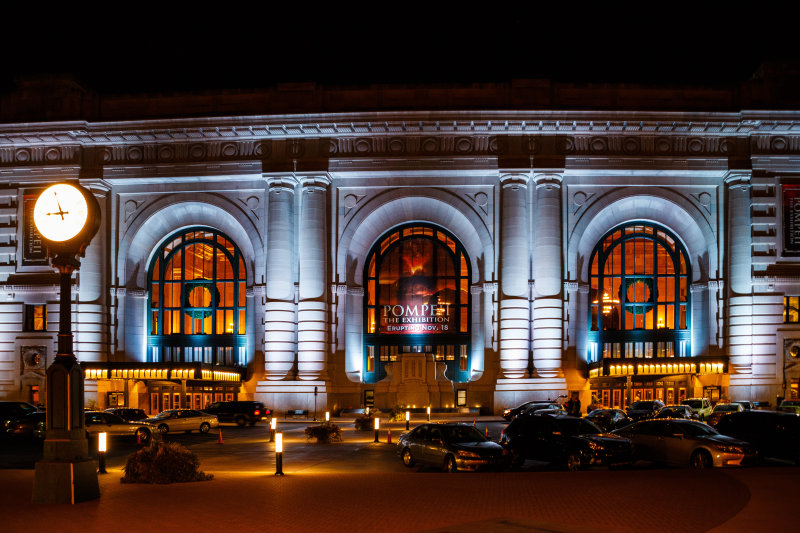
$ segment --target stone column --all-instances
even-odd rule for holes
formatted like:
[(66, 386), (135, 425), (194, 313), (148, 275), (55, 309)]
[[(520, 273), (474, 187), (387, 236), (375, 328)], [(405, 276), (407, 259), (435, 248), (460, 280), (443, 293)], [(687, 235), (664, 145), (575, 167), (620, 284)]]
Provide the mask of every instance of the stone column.
[(563, 342), (563, 325), (561, 217), (561, 173), (543, 173), (534, 175), (537, 197), (534, 222), (535, 234), (535, 255), (533, 263), (533, 275), (535, 282), (535, 293), (533, 319), (533, 363), (537, 374), (542, 377), (555, 377), (560, 373)]
[(268, 191), (267, 245), (266, 276), (265, 333), (264, 337), (265, 351), (265, 377), (269, 380), (280, 380), (285, 378), (293, 366), (296, 347), (293, 229), (294, 223), (294, 193), (296, 181), (291, 175), (278, 177), (267, 177)]
[(363, 378), (363, 363), (364, 359), (363, 346), (363, 307), (364, 291), (363, 287), (357, 286), (349, 286), (347, 289), (345, 309), (345, 344), (346, 354), (345, 369), (349, 379), (354, 382), (361, 382)]
[(79, 284), (73, 321), (73, 330), (75, 337), (75, 351), (81, 361), (104, 361), (108, 359), (109, 340), (108, 342), (108, 316), (107, 270), (109, 266), (107, 232), (109, 225), (108, 217), (109, 210), (107, 205), (110, 188), (104, 181), (97, 179), (80, 181), (82, 185), (92, 192), (99, 202), (101, 220), (99, 229), (89, 245), (81, 262), (81, 268), (78, 272)]
[(326, 209), (327, 201), (327, 188), (331, 182), (327, 176), (320, 175), (301, 178), (302, 190), (300, 214), (299, 257), (298, 347), (298, 379), (303, 380), (327, 380), (326, 370), (327, 348), (327, 313), (326, 284), (328, 269)]
[(524, 378), (527, 373), (529, 346), (529, 301), (528, 292), (529, 270), (528, 205), (528, 176), (523, 174), (502, 175), (500, 182), (502, 187), (500, 222), (500, 322), (499, 326), (500, 348), (500, 365), (503, 378)]
[(734, 374), (750, 374), (752, 362), (752, 289), (751, 256), (750, 171), (729, 171), (724, 180), (728, 188), (727, 235), (727, 258), (728, 316), (727, 341), (731, 367)]
[(709, 295), (707, 283), (696, 283), (691, 285), (691, 309), (692, 351), (691, 355), (695, 357), (699, 356), (708, 355), (709, 344), (708, 323), (708, 303)]
[(473, 381), (481, 378), (485, 368), (485, 363), (484, 359), (485, 347), (484, 332), (485, 334), (484, 322), (485, 308), (482, 296), (483, 288), (481, 285), (471, 285), (470, 289), (472, 301), (471, 334), (471, 380)]
[(124, 303), (125, 307), (125, 328), (124, 332), (125, 338), (126, 356), (133, 361), (146, 362), (150, 361), (146, 346), (147, 332), (146, 310), (148, 293), (145, 289), (125, 289)]

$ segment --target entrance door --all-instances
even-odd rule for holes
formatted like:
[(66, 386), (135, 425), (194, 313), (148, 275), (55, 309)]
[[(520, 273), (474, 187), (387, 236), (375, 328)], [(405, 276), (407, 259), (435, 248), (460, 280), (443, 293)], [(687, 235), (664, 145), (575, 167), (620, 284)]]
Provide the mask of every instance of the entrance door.
[(613, 400), (612, 407), (616, 408), (620, 408), (621, 406), (621, 390), (619, 389), (614, 389), (613, 392)]
[(610, 391), (607, 389), (602, 391), (602, 403), (604, 407), (609, 407), (611, 406), (610, 399)]

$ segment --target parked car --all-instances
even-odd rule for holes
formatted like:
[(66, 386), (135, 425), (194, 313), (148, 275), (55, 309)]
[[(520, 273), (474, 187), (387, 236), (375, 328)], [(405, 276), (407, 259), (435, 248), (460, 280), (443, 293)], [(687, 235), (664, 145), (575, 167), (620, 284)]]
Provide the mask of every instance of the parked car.
[(755, 409), (755, 404), (751, 401), (733, 401), (729, 403), (733, 403), (742, 405), (744, 411), (750, 411)]
[(528, 401), (512, 409), (504, 409), (503, 416), (506, 420), (510, 421), (523, 412), (534, 412), (540, 410), (555, 410), (564, 412), (564, 408), (559, 404), (554, 402)]
[(184, 432), (198, 431), (201, 433), (207, 433), (210, 429), (218, 427), (219, 423), (218, 418), (213, 415), (198, 411), (189, 409), (173, 409), (166, 410), (153, 417), (143, 420), (142, 423), (147, 424), (153, 427), (163, 435), (173, 431), (186, 431)]
[(253, 427), (258, 421), (268, 421), (271, 417), (271, 410), (267, 409), (263, 403), (254, 401), (225, 401), (212, 403), (208, 408), (202, 410), (206, 413), (215, 415), (220, 422), (235, 422), (238, 426), (242, 427), (248, 424)]
[(664, 406), (663, 402), (659, 400), (648, 400), (644, 401), (637, 401), (630, 404), (626, 411), (627, 415), (631, 420), (636, 421), (647, 419), (654, 418)]
[(744, 441), (720, 434), (712, 427), (699, 421), (680, 419), (653, 419), (638, 422), (630, 426), (614, 431), (614, 434), (630, 439), (633, 443), (635, 459), (679, 466), (689, 466), (696, 469), (716, 467), (738, 466), (747, 461), (754, 461), (756, 457), (755, 448)]
[(501, 437), (501, 444), (510, 451), (512, 464), (520, 467), (526, 459), (540, 460), (563, 466), (574, 471), (590, 465), (605, 465), (610, 466), (629, 463), (633, 460), (631, 442), (626, 438), (604, 432), (598, 426), (587, 420), (562, 414), (537, 416), (529, 413), (518, 415), (503, 431)]
[(681, 418), (685, 419), (698, 420), (699, 418), (689, 406), (683, 405), (670, 405), (662, 408), (654, 418)]
[(597, 409), (590, 412), (585, 418), (599, 427), (606, 432), (626, 426), (633, 422), (621, 409)]
[(105, 432), (109, 437), (114, 436), (126, 436), (138, 438), (142, 442), (148, 441), (151, 436), (151, 428), (140, 422), (130, 422), (112, 413), (96, 411), (89, 411), (84, 414), (87, 437), (95, 437), (100, 433)]
[(720, 419), (726, 414), (745, 411), (742, 405), (738, 403), (720, 403), (715, 406), (707, 421), (711, 426), (716, 426)]
[(105, 412), (111, 413), (116, 415), (127, 421), (139, 421), (148, 418), (147, 414), (144, 410), (140, 409), (132, 408), (110, 408), (105, 410)]
[(783, 400), (778, 408), (777, 406), (777, 411), (790, 412), (788, 413), (800, 414), (800, 400)]
[(0, 435), (5, 435), (8, 424), (13, 421), (18, 421), (28, 414), (38, 411), (38, 408), (30, 403), (18, 401), (0, 401), (0, 431)]
[(491, 467), (504, 468), (508, 465), (508, 452), (496, 442), (492, 442), (473, 426), (461, 424), (449, 423), (447, 424), (423, 424), (400, 436), (398, 440), (397, 451), (406, 467), (411, 467), (418, 463), (442, 468), (445, 472), (454, 472), (460, 470), (474, 470)]
[(716, 424), (716, 431), (749, 442), (757, 451), (760, 458), (775, 458), (793, 461), (800, 466), (800, 417), (792, 413), (771, 411), (754, 410), (727, 414)]
[(45, 438), (46, 432), (46, 411), (32, 411), (17, 419), (7, 421), (4, 430), (7, 436), (15, 438), (26, 439), (32, 438), (41, 440)]
[(712, 406), (710, 400), (707, 398), (692, 398), (687, 400), (682, 401), (681, 404), (691, 407), (695, 414), (698, 416), (699, 420), (704, 421), (712, 414)]

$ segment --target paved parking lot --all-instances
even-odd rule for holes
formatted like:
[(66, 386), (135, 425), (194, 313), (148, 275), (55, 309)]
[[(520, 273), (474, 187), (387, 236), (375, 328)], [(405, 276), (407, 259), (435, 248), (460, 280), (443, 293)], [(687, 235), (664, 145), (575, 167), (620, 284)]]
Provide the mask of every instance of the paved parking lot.
[[(309, 444), (302, 432), (308, 423), (301, 421), (280, 424), (285, 433), (284, 477), (274, 477), (274, 454), (264, 425), (253, 428), (222, 427), (223, 443), (218, 444), (218, 435), (183, 434), (171, 436), (197, 452), (203, 470), (216, 476), (213, 481), (170, 485), (131, 485), (119, 483), (124, 457), (137, 447), (134, 442), (114, 443), (106, 475), (100, 476), (101, 499), (72, 506), (31, 504), (33, 470), (21, 468), (0, 469), (0, 506), (6, 531), (52, 530), (55, 524), (63, 531), (91, 531), (112, 528), (117, 531), (190, 526), (199, 531), (227, 528), (250, 531), (278, 528), (285, 531), (510, 531), (750, 531), (791, 530), (797, 513), (792, 499), (800, 477), (797, 467), (778, 463), (756, 468), (702, 471), (644, 468), (615, 471), (600, 469), (571, 473), (528, 461), (523, 472), (443, 474), (434, 469), (404, 468), (382, 430), (380, 443), (374, 443), (374, 434), (354, 432), (346, 419), (343, 442), (330, 445)], [(479, 429), (487, 422), (495, 440), (503, 423), (477, 421)], [(404, 429), (404, 424), (392, 425), (393, 442)], [(10, 449), (2, 448), (4, 459)]]

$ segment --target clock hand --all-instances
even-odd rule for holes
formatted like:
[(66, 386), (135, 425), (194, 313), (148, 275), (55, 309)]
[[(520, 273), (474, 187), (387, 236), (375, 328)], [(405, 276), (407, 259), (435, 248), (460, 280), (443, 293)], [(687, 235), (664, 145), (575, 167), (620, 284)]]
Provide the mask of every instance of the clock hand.
[(56, 214), (61, 216), (62, 222), (64, 219), (64, 214), (69, 214), (69, 213), (65, 211), (64, 212), (62, 207), (61, 207), (57, 197), (57, 192), (56, 194), (54, 190), (54, 196), (56, 200), (59, 210), (58, 212), (52, 214)]

